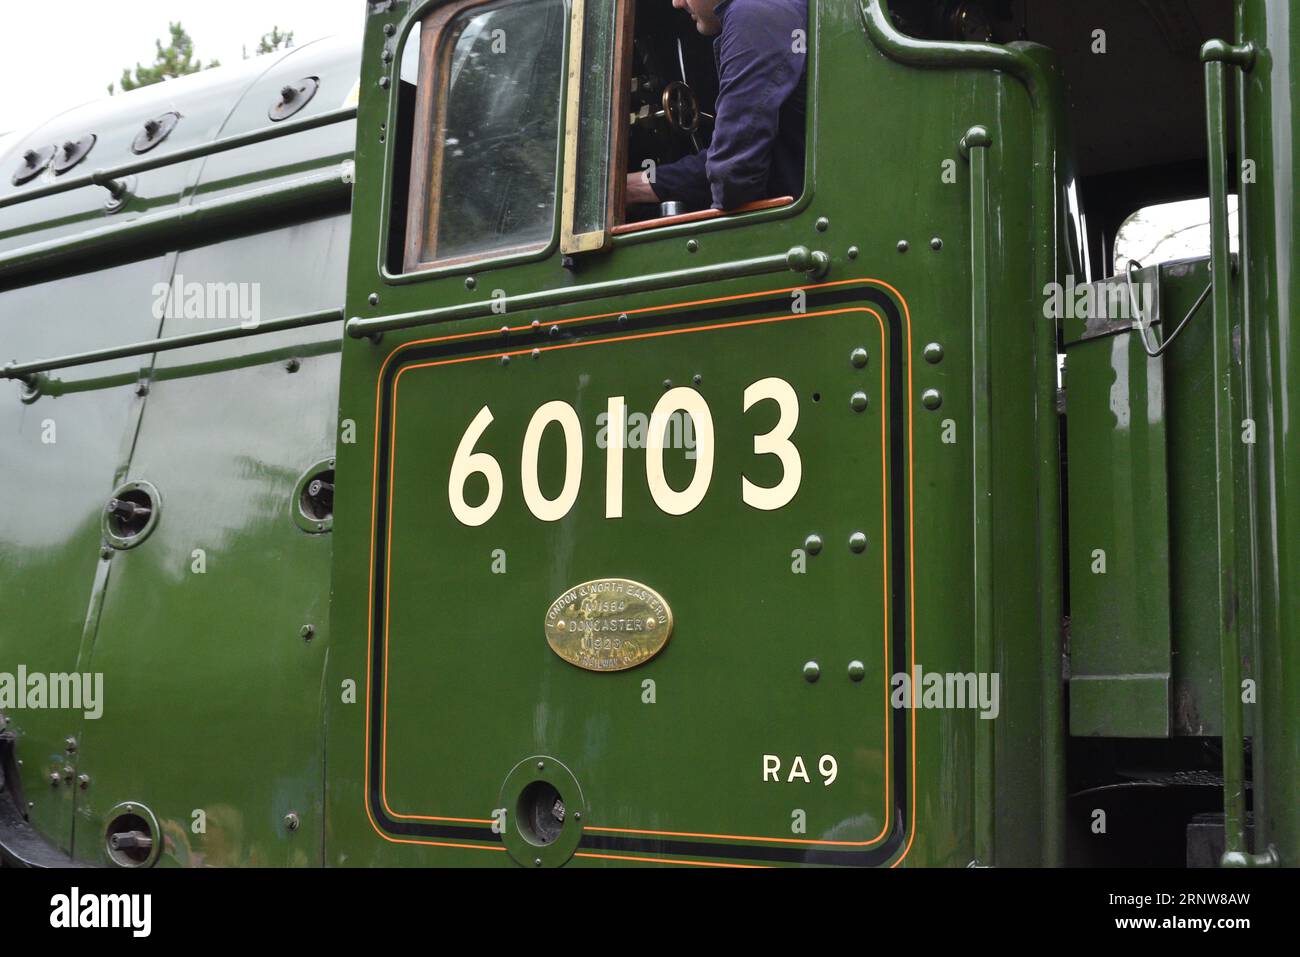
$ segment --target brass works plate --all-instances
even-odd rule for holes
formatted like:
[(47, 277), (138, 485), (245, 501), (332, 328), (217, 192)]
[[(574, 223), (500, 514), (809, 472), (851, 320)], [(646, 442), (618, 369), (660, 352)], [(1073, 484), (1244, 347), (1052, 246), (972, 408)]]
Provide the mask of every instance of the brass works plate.
[(573, 665), (591, 671), (619, 671), (635, 667), (658, 655), (669, 639), (673, 626), (672, 611), (662, 596), (644, 584), (622, 578), (602, 578), (580, 584), (561, 595), (549, 607), (544, 624), (547, 641), (554, 652)]

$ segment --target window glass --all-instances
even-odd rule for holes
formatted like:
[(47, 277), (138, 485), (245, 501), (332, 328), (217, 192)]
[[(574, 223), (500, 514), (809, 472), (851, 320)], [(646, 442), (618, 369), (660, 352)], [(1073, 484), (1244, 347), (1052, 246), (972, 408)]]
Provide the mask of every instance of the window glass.
[[(1117, 232), (1114, 248), (1115, 275), (1122, 275), (1131, 259), (1148, 266), (1175, 260), (1208, 257), (1210, 253), (1210, 211), (1208, 199), (1197, 199), (1149, 206), (1141, 209), (1126, 219)], [(1238, 245), (1237, 195), (1228, 195), (1228, 215), (1231, 252), (1236, 253)]]
[[(420, 95), (429, 108), (417, 111), (429, 124), (418, 136), (414, 156), (423, 173), (414, 179), (412, 243), (408, 244), (407, 267), (479, 256), (491, 252), (544, 246), (552, 236), (556, 199), (557, 156), (566, 20), (564, 0), (509, 0), (463, 7), (449, 17), (439, 10), (429, 18), (444, 23), (436, 35), (425, 36)], [(425, 34), (432, 34), (431, 21), (425, 21)]]

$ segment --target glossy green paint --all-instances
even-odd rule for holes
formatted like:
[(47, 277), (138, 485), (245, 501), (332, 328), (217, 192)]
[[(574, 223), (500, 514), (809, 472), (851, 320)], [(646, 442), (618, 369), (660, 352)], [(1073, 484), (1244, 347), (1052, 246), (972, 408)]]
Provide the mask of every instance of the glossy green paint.
[[(428, 5), (397, 4), (369, 19), (363, 70), (347, 313), (384, 336), (345, 341), (340, 420), (357, 423), (356, 445), (340, 445), (338, 479), (366, 497), (336, 515), (329, 746), (327, 863), (474, 866), (513, 863), (490, 827), (507, 773), (532, 753), (554, 756), (575, 774), (594, 825), (734, 836), (646, 838), (637, 847), (610, 844), (611, 833), (591, 830), (577, 852), (674, 862), (837, 863), (829, 846), (810, 854), (797, 840), (872, 839), (885, 782), (880, 638), (885, 609), (856, 581), (855, 561), (882, 557), (872, 534), (862, 556), (843, 548), (871, 500), (879, 454), (854, 444), (854, 430), (887, 410), (905, 427), (911, 418), (916, 593), (890, 598), (890, 614), (905, 621), (915, 601), (916, 663), (927, 671), (974, 671), (970, 196), (967, 174), (945, 183), (943, 161), (960, 161), (959, 141), (976, 124), (988, 126), (989, 387), (993, 647), (1001, 684), (1001, 716), (988, 724), (970, 710), (889, 711), (891, 725), (915, 723), (915, 777), (904, 737), (904, 821), (882, 840), (889, 853), (867, 863), (966, 864), (976, 857), (971, 753), (978, 734), (994, 724), (993, 863), (1040, 863), (1060, 802), (1044, 810), (1045, 753), (1015, 742), (1042, 738), (1045, 657), (1059, 669), (1056, 622), (1042, 641), (1040, 596), (1059, 587), (1020, 559), (1039, 552), (1036, 515), (1023, 502), (1055, 497), (1039, 490), (1036, 433), (1054, 415), (1054, 383), (1043, 406), (1034, 374), (1038, 278), (1003, 236), (1035, 234), (1055, 277), (1057, 183), (1031, 194), (1035, 157), (1051, 157), (1053, 124), (1043, 117), (1057, 79), (1023, 50), (1014, 55), (1039, 81), (1040, 103), (1002, 71), (998, 47), (985, 61), (918, 69), (884, 53), (851, 4), (814, 3), (809, 190), (795, 207), (619, 237), (610, 253), (582, 257), (572, 272), (552, 249), (545, 257), (387, 278), (378, 267), (387, 169), (399, 161), (366, 117), (387, 114), (380, 53)], [(607, 520), (595, 417), (611, 394), (643, 413), (664, 393), (665, 380), (708, 399), (718, 437), (714, 478), (704, 502), (685, 516), (666, 516), (649, 501), (642, 451), (628, 449), (625, 464), (625, 518)], [(660, 590), (677, 614), (677, 634), (655, 661), (625, 674), (590, 674), (561, 661), (546, 646), (541, 623), (548, 604), (566, 588), (597, 575), (627, 575)], [(908, 304), (901, 356), (883, 371), (873, 318), (839, 324), (813, 317), (825, 292), (791, 274), (708, 277), (708, 271), (799, 245), (831, 256), (824, 283), (880, 280)], [(583, 437), (583, 477), (573, 510), (559, 523), (543, 523), (526, 511), (520, 493), (520, 449), (525, 425), (542, 402), (562, 399), (576, 407)], [(741, 391), (768, 375), (785, 377), (796, 387), (804, 459), (801, 493), (782, 511), (762, 513), (739, 504), (741, 471), (760, 484), (775, 482), (772, 458), (751, 453), (770, 402), (742, 415)], [(394, 455), (388, 719), (368, 710), (372, 521), (388, 506), (385, 480), (374, 495), (376, 452)], [(466, 529), (449, 515), (448, 474), (457, 443), (483, 404), (495, 417), (477, 446), (498, 458), (505, 479), (500, 511), (484, 526)], [(596, 327), (627, 311), (633, 329), (653, 331), (682, 316), (702, 326), (717, 318), (702, 306), (673, 306), (714, 297), (750, 296), (764, 305), (755, 315), (789, 316), (790, 287), (808, 286), (808, 318), (613, 345), (579, 345), (612, 333)], [(444, 357), (468, 361), (402, 371), (395, 438), (376, 426), (376, 390), (386, 360), (393, 368), (429, 337), (466, 336)], [(815, 761), (834, 752), (841, 766), (831, 787), (761, 780), (763, 754)], [(855, 414), (847, 401), (860, 375), (849, 354), (864, 345), (872, 354), (868, 369), (903, 389), (897, 406), (869, 397), (868, 412)], [(548, 430), (542, 446), (542, 486), (549, 496), (560, 486), (559, 428)], [(792, 552), (814, 531), (826, 542), (808, 575), (791, 572)], [(526, 299), (504, 316), (480, 314), (485, 289)], [(379, 773), (372, 807), (367, 805), (367, 733), (373, 735)], [(638, 278), (690, 269), (674, 289), (642, 289)], [(869, 665), (861, 686), (844, 676), (851, 653)], [(687, 460), (670, 459), (670, 484), (687, 482)], [(641, 681), (656, 679), (656, 704), (641, 703)], [(892, 89), (888, 105), (850, 91)], [(944, 346), (937, 365), (921, 359), (926, 343)], [(806, 835), (790, 830), (798, 808), (809, 814)], [(842, 710), (858, 697), (865, 709), (850, 725)], [(800, 670), (818, 659), (821, 677), (809, 685)], [(503, 549), (507, 572), (492, 574), (493, 549)], [(801, 725), (765, 717), (798, 708)], [(593, 299), (584, 286), (627, 285)], [(573, 857), (571, 865), (619, 863), (603, 857)], [(943, 440), (946, 418), (957, 424), (957, 442)], [(927, 409), (921, 395), (935, 389), (939, 408)], [(892, 503), (907, 489), (887, 480)]]
[[(7, 612), (0, 630), (0, 669), (102, 675), (102, 715), (63, 710), (11, 710), (32, 821), (44, 835), (82, 862), (108, 864), (103, 840), (110, 812), (128, 802), (144, 806), (161, 824), (159, 865), (321, 864), (324, 756), (321, 686), (328, 643), (330, 536), (299, 526), (291, 511), (303, 470), (333, 456), (341, 318), (304, 328), (284, 318), (342, 307), (348, 226), (338, 169), (351, 152), (355, 123), (335, 124), (133, 174), (133, 196), (119, 212), (104, 211), (102, 189), (75, 189), (3, 210), (0, 245), (9, 257), (46, 257), (0, 297), (0, 341), (6, 361), (79, 356), (97, 361), (45, 368), (33, 397), (18, 380), (5, 384), (0, 490), (14, 504), (0, 516), (0, 580)], [(356, 80), (356, 52), (343, 44), (310, 44), (290, 52), (169, 84), (164, 100), (185, 115), (155, 155), (191, 157), (207, 141), (259, 130), (286, 80), (319, 74), (322, 89), (303, 117), (340, 108)], [(92, 162), (107, 165), (132, 156), (127, 146), (142, 122), (162, 110), (159, 87), (65, 115), (28, 136), (57, 138), (90, 127), (99, 134)], [(129, 549), (104, 548), (100, 520), (108, 497), (121, 483), (140, 480), (157, 488), (161, 505), (150, 537)], [(184, 286), (175, 288), (176, 313), (160, 308), (172, 283), (249, 283), (255, 315), (186, 314)], [(85, 240), (97, 231), (119, 230), (114, 253)], [(296, 185), (326, 174), (328, 191), (303, 198)], [(166, 352), (128, 345), (166, 338)], [(222, 218), (209, 213), (223, 202), (239, 215)], [(86, 264), (123, 260), (112, 270), (86, 270)], [(222, 331), (257, 319), (257, 330)], [(180, 249), (132, 263), (132, 255)], [(296, 831), (284, 825), (289, 812), (299, 815)], [(276, 205), (274, 194), (305, 200)]]
[(1237, 144), (1240, 157), (1256, 159), (1257, 181), (1243, 186), (1241, 311), (1246, 401), (1242, 418), (1254, 420), (1257, 441), (1246, 447), (1247, 486), (1253, 493), (1242, 536), (1250, 545), (1238, 569), (1248, 572), (1249, 624), (1256, 633), (1258, 696), (1255, 707), (1254, 770), (1255, 854), (1272, 856), (1289, 867), (1300, 863), (1300, 749), (1296, 744), (1295, 717), (1300, 711), (1300, 555), (1300, 478), (1300, 444), (1295, 431), (1300, 408), (1300, 342), (1294, 334), (1300, 256), (1295, 211), (1295, 131), (1300, 112), (1294, 81), (1300, 60), (1300, 23), (1291, 7), (1257, 0), (1239, 0), (1235, 43), (1254, 43), (1258, 54), (1250, 70), (1239, 75)]
[[(1069, 731), (1074, 736), (1131, 737), (1168, 737), (1170, 717), (1169, 469), (1167, 464), (1164, 360), (1146, 356), (1138, 329), (1087, 338), (1085, 316), (1100, 308), (1111, 322), (1131, 315), (1126, 284), (1121, 278), (1084, 287), (1092, 298), (1065, 302), (1066, 366), (1071, 609)], [(1177, 322), (1159, 307), (1159, 295), (1142, 299), (1145, 318), (1158, 318), (1166, 332)], [(1134, 273), (1134, 288), (1162, 290), (1158, 266)]]
[[(146, 804), (167, 837), (160, 864), (535, 865), (517, 829), (519, 788), (553, 779), (572, 812), (541, 866), (687, 863), (935, 865), (1060, 863), (1064, 809), (1057, 326), (1042, 317), (1043, 288), (1073, 272), (1063, 196), (1072, 186), (1062, 77), (1040, 48), (921, 42), (896, 33), (883, 3), (813, 2), (808, 187), (795, 206), (630, 234), (566, 270), (556, 249), (402, 276), (381, 267), (394, 168), (396, 103), (380, 82), (427, 2), (368, 5), (357, 120), (142, 173), (124, 209), (107, 213), (101, 189), (70, 190), (3, 211), (0, 262), (14, 264), (0, 301), (0, 360), (36, 360), (215, 330), (229, 322), (152, 317), (152, 285), (172, 279), (259, 282), (268, 320), (343, 306), (354, 337), (333, 323), (48, 371), (34, 403), (11, 381), (0, 414), (0, 494), (24, 508), (0, 515), (0, 581), (9, 611), (0, 631), (0, 670), (100, 671), (107, 690), (103, 717), (34, 710), (10, 714), (36, 827), (79, 859), (102, 864), (106, 817), (125, 801)], [(1262, 51), (1242, 90), (1245, 154), (1282, 158), (1246, 190), (1241, 311), (1245, 367), (1227, 395), (1269, 438), (1235, 458), (1237, 484), (1234, 606), (1217, 598), (1215, 566), (1192, 558), (1215, 535), (1214, 395), (1204, 384), (1213, 324), (1195, 321), (1163, 361), (1167, 531), (1114, 528), (1139, 571), (1164, 544), (1169, 566), (1164, 633), (1164, 718), (1174, 734), (1215, 734), (1220, 608), (1242, 608), (1242, 651), (1261, 691), (1243, 726), (1255, 730), (1256, 850), (1293, 862), (1296, 844), (1294, 540), (1295, 343), (1286, 334), (1294, 260), (1289, 162), (1295, 25), (1277, 10), (1243, 1), (1240, 32)], [(625, 450), (622, 518), (606, 517), (606, 449), (596, 441), (610, 395), (647, 414), (671, 386), (706, 400), (717, 441), (708, 493), (691, 512), (670, 516), (653, 501), (643, 447)], [(581, 671), (550, 652), (540, 625), (549, 603), (579, 581), (616, 574), (646, 582), (673, 606), (676, 633), (656, 659), (625, 673)], [(192, 83), (176, 149), (258, 128), (283, 82), (320, 73), (319, 113), (343, 107), (358, 60), (312, 46)], [(573, 508), (555, 522), (538, 520), (522, 500), (524, 432), (535, 410), (560, 399), (577, 413), (583, 465)], [(799, 401), (800, 492), (774, 512), (743, 505), (741, 477), (771, 487), (784, 472), (752, 443), (778, 421), (772, 400), (744, 410), (745, 387), (767, 376), (789, 381)], [(495, 418), (478, 443), (503, 469), (503, 503), (489, 522), (470, 528), (450, 515), (448, 469), (470, 420), (486, 405)], [(997, 671), (1000, 713), (888, 707), (888, 676), (915, 664), (927, 672)], [(158, 487), (163, 511), (148, 541), (101, 558), (100, 512), (113, 488), (136, 479)], [(1104, 427), (1117, 342), (1131, 375), (1151, 366), (1123, 333), (1070, 366), (1070, 414), (1089, 402)], [(102, 123), (102, 165), (160, 105), (154, 90), (103, 116), (75, 112), (35, 135), (53, 140)], [(308, 471), (334, 458), (339, 492), (333, 532), (317, 535), (291, 512)], [(1161, 498), (1154, 449), (1101, 427), (1084, 448), (1126, 458), (1150, 504)], [(561, 429), (544, 431), (537, 471), (546, 497), (564, 485)], [(1180, 316), (1206, 276), (1162, 270), (1162, 311)], [(379, 619), (373, 616), (373, 525), (392, 509)], [(76, 244), (99, 265), (121, 236), (147, 236), (113, 269), (77, 273)], [(670, 449), (665, 478), (681, 490), (701, 463)], [(356, 140), (352, 216), (341, 216), (340, 174)], [(1107, 718), (1149, 730), (1154, 708), (1134, 706)], [(330, 186), (298, 203), (270, 204), (310, 179)], [(1136, 642), (1091, 661), (1111, 672)], [(419, 339), (462, 337), (423, 356)], [(766, 755), (780, 757), (779, 780), (763, 780)], [(821, 756), (836, 757), (836, 780), (823, 784)], [(494, 289), (505, 292), (506, 315), (485, 308)]]

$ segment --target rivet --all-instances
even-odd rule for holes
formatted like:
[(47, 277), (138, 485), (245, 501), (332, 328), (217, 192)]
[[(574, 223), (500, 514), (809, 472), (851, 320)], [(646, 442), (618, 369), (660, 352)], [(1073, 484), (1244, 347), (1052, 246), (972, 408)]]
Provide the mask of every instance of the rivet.
[(306, 641), (310, 641), (314, 638), (315, 630), (314, 625), (310, 624), (304, 624), (300, 629), (300, 636)]
[(863, 662), (855, 659), (848, 664), (848, 674), (851, 679), (856, 682), (862, 680), (865, 674), (865, 667)]
[(851, 364), (856, 368), (863, 368), (867, 365), (869, 356), (865, 348), (858, 347), (852, 350), (850, 357)]
[(534, 319), (530, 324), (530, 328), (534, 330), (538, 329), (540, 325), (540, 320)]
[(686, 248), (689, 253), (696, 253), (699, 249), (699, 242), (695, 239), (689, 239), (686, 244)]
[(924, 348), (923, 353), (925, 360), (931, 364), (937, 364), (944, 358), (944, 350), (941, 344), (934, 342), (930, 342)]
[(502, 355), (500, 358), (500, 364), (503, 366), (507, 366), (510, 362), (510, 355)]
[(575, 820), (582, 820), (582, 815), (580, 811), (576, 811), (573, 816)]
[(558, 335), (560, 331), (560, 327), (557, 325), (552, 325), (549, 331), (550, 335), (554, 336)]
[(106, 546), (101, 549), (101, 560), (108, 560), (111, 558), (113, 550), (109, 547)]
[(701, 374), (695, 373), (692, 378), (693, 384), (697, 385), (697, 386), (701, 384), (703, 378)]
[(540, 349), (534, 348), (531, 353), (531, 358), (536, 359), (540, 357), (541, 353)]
[(899, 253), (906, 253), (910, 247), (907, 240), (899, 240), (896, 247)]
[(77, 777), (79, 788), (83, 790), (88, 789), (90, 782), (90, 778), (88, 774), (83, 774)]
[(545, 767), (545, 762), (539, 760), (537, 763), (537, 768), (542, 771)]
[(385, 36), (393, 36), (395, 32), (395, 25), (391, 23), (388, 23), (383, 26), (383, 32)]
[(850, 246), (847, 251), (847, 256), (850, 260), (854, 260), (858, 257), (859, 253), (859, 248), (856, 246)]
[(535, 858), (534, 863), (536, 867), (541, 867), (543, 863), (541, 858)]
[(865, 534), (859, 531), (852, 533), (849, 539), (849, 546), (851, 551), (859, 554), (865, 551), (867, 546), (867, 539)]
[(628, 321), (628, 317), (626, 313), (622, 313), (617, 317), (617, 321), (619, 325), (626, 325)]
[(388, 89), (390, 85), (390, 80), (388, 76), (383, 76), (378, 80), (378, 85), (383, 89)]
[(376, 306), (380, 303), (380, 298), (378, 293), (371, 293), (368, 297), (368, 301), (371, 306)]
[(922, 396), (922, 404), (929, 410), (936, 410), (941, 406), (942, 402), (941, 394), (936, 389), (927, 389)]
[(54, 772), (50, 774), (50, 782), (52, 786), (57, 787), (61, 782), (61, 778), (60, 773)]
[(818, 218), (815, 223), (816, 230), (820, 232), (824, 232), (828, 230), (830, 224), (828, 218), (823, 216)]
[(673, 384), (671, 379), (664, 379), (662, 385), (663, 389), (666, 391), (671, 389)]
[(858, 391), (852, 394), (850, 401), (851, 408), (856, 412), (862, 412), (867, 409), (869, 402), (866, 392)]
[(506, 336), (511, 332), (509, 325), (504, 325), (500, 327), (499, 331), (501, 335)]
[(471, 290), (475, 289), (477, 285), (477, 281), (475, 277), (471, 275), (472, 276), (466, 276), (464, 280), (464, 284), (467, 289)]
[(71, 753), (77, 751), (77, 742), (75, 737), (68, 737), (65, 742), (65, 750)]
[(808, 661), (803, 667), (803, 675), (806, 681), (810, 683), (815, 683), (818, 679), (820, 675), (820, 669), (817, 661)]
[(293, 812), (289, 812), (283, 819), (285, 827), (290, 831), (295, 831), (299, 828), (300, 822), (298, 815)]
[(936, 236), (930, 240), (930, 248), (935, 251), (938, 251), (942, 249), (943, 243), (942, 239)]
[(386, 64), (391, 62), (393, 58), (393, 53), (391, 49), (385, 46), (381, 54), (381, 61)]
[(296, 358), (292, 358), (285, 363), (285, 368), (288, 373), (295, 373), (300, 370), (301, 365), (300, 361)]
[(823, 540), (819, 535), (812, 533), (807, 536), (804, 543), (804, 548), (807, 553), (811, 555), (817, 555), (822, 551), (823, 545)]

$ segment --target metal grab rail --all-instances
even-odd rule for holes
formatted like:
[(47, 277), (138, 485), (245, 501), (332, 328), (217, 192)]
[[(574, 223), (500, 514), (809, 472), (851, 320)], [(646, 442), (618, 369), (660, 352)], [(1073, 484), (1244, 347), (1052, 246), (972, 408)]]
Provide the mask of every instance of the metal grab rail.
[(259, 128), (248, 132), (158, 155), (136, 160), (29, 189), (25, 189), (0, 199), (0, 209), (88, 186), (101, 186), (109, 190), (114, 199), (119, 199), (125, 194), (126, 186), (121, 181), (124, 177), (208, 156), (277, 138), (354, 119), (358, 109), (354, 106), (319, 114), (304, 120)]
[(267, 334), (343, 320), (344, 312), (341, 307), (272, 320), (144, 341), (120, 346), (67, 355), (55, 358), (18, 363), (12, 362), (0, 368), (0, 377), (21, 380), (29, 384), (35, 384), (38, 373), (58, 368), (66, 368), (133, 356), (173, 350), (234, 339)]
[[(969, 161), (971, 177), (971, 289), (972, 453), (973, 620), (975, 673), (988, 674), (995, 670), (994, 663), (992, 464), (991, 314), (989, 280), (989, 208), (988, 153), (993, 141), (987, 128), (977, 125), (968, 130), (959, 143), (962, 155)], [(995, 860), (994, 808), (995, 798), (994, 764), (995, 756), (994, 721), (977, 718), (974, 748), (974, 839), (975, 861), (989, 867)]]
[(1236, 46), (1221, 40), (1211, 40), (1202, 47), (1201, 58), (1205, 65), (1206, 113), (1209, 162), (1215, 442), (1216, 473), (1218, 594), (1220, 610), (1220, 646), (1225, 834), (1225, 850), (1220, 862), (1224, 866), (1266, 866), (1277, 862), (1271, 854), (1252, 854), (1247, 850), (1245, 830), (1246, 814), (1244, 751), (1244, 721), (1240, 696), (1241, 674), (1240, 636), (1235, 594), (1240, 583), (1236, 574), (1236, 481), (1234, 448), (1237, 440), (1232, 407), (1233, 374), (1231, 257), (1227, 204), (1227, 120), (1225, 63), (1251, 70), (1257, 53), (1253, 43)]
[(614, 294), (630, 294), (702, 282), (717, 281), (781, 271), (788, 269), (816, 278), (823, 277), (831, 265), (828, 253), (797, 246), (784, 253), (708, 266), (651, 274), (633, 279), (619, 279), (524, 294), (508, 298), (497, 298), (459, 305), (369, 319), (354, 317), (347, 321), (347, 333), (354, 338), (376, 337), (385, 332), (450, 320), (477, 318), (490, 315), (591, 300)]
[(255, 215), (265, 220), (286, 211), (340, 200), (349, 195), (354, 175), (353, 161), (348, 160), (287, 182), (270, 184), (189, 206), (177, 206), (131, 220), (114, 223), (84, 232), (23, 247), (0, 256), (0, 289), (10, 285), (20, 276), (63, 267), (70, 263), (86, 263), (101, 254), (106, 256), (123, 255), (147, 246), (176, 249), (181, 242), (190, 246), (199, 244), (206, 233), (225, 228), (245, 228)]

